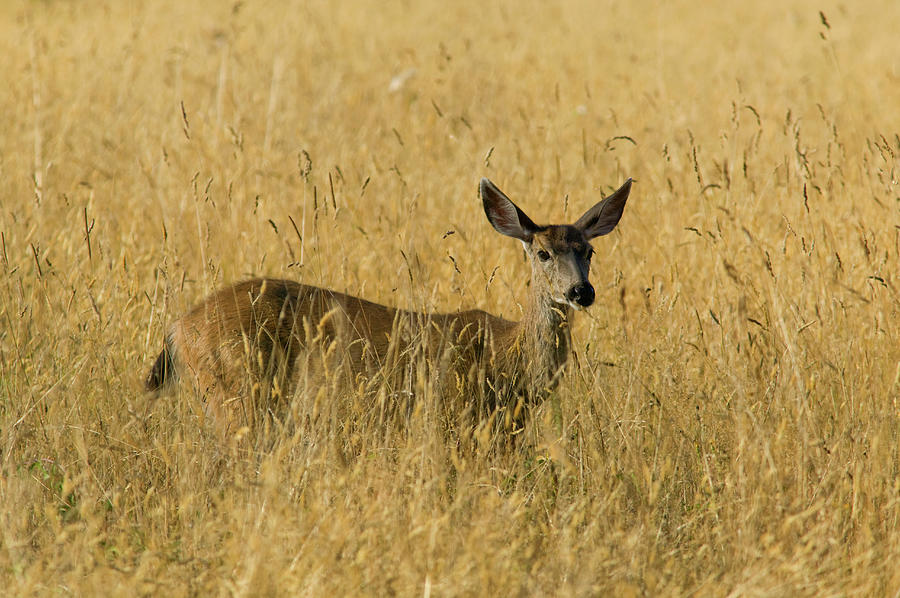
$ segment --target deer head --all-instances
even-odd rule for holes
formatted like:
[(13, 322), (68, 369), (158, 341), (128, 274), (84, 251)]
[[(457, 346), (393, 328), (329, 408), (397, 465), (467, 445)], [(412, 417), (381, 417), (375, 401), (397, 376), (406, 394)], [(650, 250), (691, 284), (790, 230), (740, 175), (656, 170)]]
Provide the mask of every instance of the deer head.
[(540, 303), (551, 302), (560, 305), (568, 305), (577, 311), (590, 306), (594, 302), (595, 292), (589, 281), (590, 262), (594, 251), (590, 244), (591, 239), (611, 233), (621, 218), (633, 182), (629, 178), (619, 189), (587, 210), (573, 225), (536, 225), (531, 219), (488, 179), (482, 178), (480, 185), (480, 193), (487, 218), (495, 229), (502, 234), (518, 239), (522, 242), (531, 264), (533, 292)]

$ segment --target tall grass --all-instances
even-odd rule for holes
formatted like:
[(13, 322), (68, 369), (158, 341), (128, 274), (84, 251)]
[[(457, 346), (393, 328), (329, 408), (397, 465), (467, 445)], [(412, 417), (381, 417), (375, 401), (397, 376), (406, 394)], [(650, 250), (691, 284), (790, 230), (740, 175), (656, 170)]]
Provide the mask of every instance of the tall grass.
[[(900, 278), (900, 114), (898, 110), (897, 3), (769, 2), (711, 8), (707, 3), (375, 3), (82, 3), (22, 1), (0, 7), (0, 54), (5, 55), (0, 117), (0, 583), (10, 594), (143, 595), (895, 595), (900, 589), (900, 438)], [(310, 387), (298, 396), (304, 409), (318, 399), (319, 410), (288, 434), (271, 429), (265, 451), (239, 439), (221, 442), (188, 392), (153, 401), (140, 390), (167, 324), (207, 292), (248, 275), (267, 274), (334, 288), (400, 307), (446, 311), (475, 306), (518, 320), (528, 273), (518, 245), (492, 232), (475, 193), (479, 177), (488, 175), (539, 221), (571, 220), (630, 175), (637, 181), (619, 230), (595, 243), (596, 305), (576, 319), (574, 365), (554, 395), (533, 413), (515, 450), (466, 453), (447, 440), (427, 378), (416, 379), (418, 409), (381, 418), (361, 398)]]

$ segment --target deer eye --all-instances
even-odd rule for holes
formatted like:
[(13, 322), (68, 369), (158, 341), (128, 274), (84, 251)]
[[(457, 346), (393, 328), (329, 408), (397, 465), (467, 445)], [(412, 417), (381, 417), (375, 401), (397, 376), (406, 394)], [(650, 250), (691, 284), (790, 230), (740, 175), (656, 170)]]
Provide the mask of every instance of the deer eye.
[(545, 262), (549, 260), (551, 256), (550, 256), (549, 252), (548, 252), (544, 250), (539, 250), (537, 253), (539, 260)]

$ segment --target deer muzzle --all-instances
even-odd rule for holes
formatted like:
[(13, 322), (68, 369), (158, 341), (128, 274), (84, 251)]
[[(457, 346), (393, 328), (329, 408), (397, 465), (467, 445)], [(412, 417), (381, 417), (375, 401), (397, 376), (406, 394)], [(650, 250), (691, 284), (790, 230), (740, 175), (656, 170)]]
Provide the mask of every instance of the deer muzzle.
[(581, 283), (570, 288), (566, 295), (566, 299), (570, 302), (582, 307), (589, 307), (593, 303), (595, 296), (594, 288), (587, 282)]

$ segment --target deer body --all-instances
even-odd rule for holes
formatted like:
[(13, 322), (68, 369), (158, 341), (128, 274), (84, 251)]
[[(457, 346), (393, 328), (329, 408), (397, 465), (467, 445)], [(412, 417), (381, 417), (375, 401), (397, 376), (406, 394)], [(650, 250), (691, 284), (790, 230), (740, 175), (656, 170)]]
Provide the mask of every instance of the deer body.
[[(587, 211), (574, 225), (537, 226), (487, 179), (482, 179), (480, 190), (487, 218), (498, 232), (521, 240), (532, 265), (531, 295), (521, 322), (513, 322), (477, 309), (446, 314), (401, 310), (342, 293), (286, 280), (257, 279), (241, 282), (212, 294), (169, 327), (163, 349), (146, 379), (147, 390), (157, 390), (177, 378), (188, 378), (205, 400), (205, 408), (223, 432), (254, 423), (272, 403), (290, 395), (303, 377), (320, 376), (340, 364), (353, 382), (379, 374), (388, 379), (387, 370), (403, 370), (416, 356), (425, 357), (453, 380), (480, 380), (478, 392), (468, 396), (488, 397), (485, 406), (489, 410), (518, 398), (534, 402), (555, 385), (571, 345), (569, 322), (573, 310), (591, 306), (595, 294), (588, 280), (591, 253), (590, 238), (609, 233), (617, 225), (630, 190), (630, 178), (619, 190)], [(258, 398), (268, 397), (261, 406)]]

